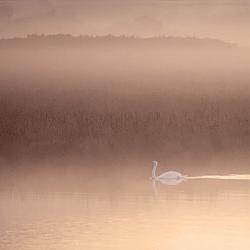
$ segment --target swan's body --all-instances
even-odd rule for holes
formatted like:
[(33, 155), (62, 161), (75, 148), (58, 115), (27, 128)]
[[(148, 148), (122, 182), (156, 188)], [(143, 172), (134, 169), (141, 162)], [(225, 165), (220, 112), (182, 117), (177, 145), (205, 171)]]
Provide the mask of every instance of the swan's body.
[(181, 181), (185, 179), (186, 177), (181, 174), (181, 173), (174, 171), (168, 171), (158, 176), (156, 175), (156, 171), (158, 164), (158, 162), (157, 161), (153, 161), (152, 178), (153, 180), (157, 180), (161, 182), (165, 182), (169, 180), (176, 181), (176, 180), (181, 182)]
[(183, 178), (171, 178), (173, 179), (167, 178), (163, 179), (163, 178), (161, 179), (153, 179), (152, 182), (153, 180), (153, 185), (157, 184), (156, 183), (156, 182), (164, 185), (168, 185), (172, 186), (177, 185), (181, 183), (185, 180), (187, 179)]

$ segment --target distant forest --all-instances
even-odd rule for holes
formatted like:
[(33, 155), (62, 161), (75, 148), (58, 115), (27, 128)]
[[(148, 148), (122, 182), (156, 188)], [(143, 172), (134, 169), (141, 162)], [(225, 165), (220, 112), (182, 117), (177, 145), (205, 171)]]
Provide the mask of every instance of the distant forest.
[(111, 35), (101, 36), (74, 36), (65, 34), (45, 35), (41, 35), (31, 34), (26, 37), (22, 38), (18, 38), (0, 39), (0, 48), (2, 47), (6, 48), (6, 47), (45, 46), (64, 46), (68, 47), (95, 46), (127, 46), (135, 46), (136, 48), (148, 46), (156, 46), (157, 48), (168, 47), (183, 47), (206, 48), (229, 48), (236, 47), (236, 44), (230, 43), (215, 39), (207, 38), (185, 37), (181, 37), (161, 36), (157, 37), (141, 38), (133, 36), (115, 36)]

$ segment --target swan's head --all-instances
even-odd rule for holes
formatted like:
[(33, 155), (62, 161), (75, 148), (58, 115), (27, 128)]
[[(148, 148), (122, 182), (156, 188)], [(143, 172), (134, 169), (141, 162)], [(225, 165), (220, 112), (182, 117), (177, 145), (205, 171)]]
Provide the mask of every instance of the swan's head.
[(153, 162), (152, 160), (153, 167), (156, 167), (158, 165), (158, 161), (154, 160)]

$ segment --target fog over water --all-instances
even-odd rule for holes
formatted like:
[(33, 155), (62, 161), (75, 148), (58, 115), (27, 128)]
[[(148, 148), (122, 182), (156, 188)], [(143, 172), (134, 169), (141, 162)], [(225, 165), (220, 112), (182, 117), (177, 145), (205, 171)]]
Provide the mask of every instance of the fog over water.
[[(248, 1), (98, 1), (59, 1), (55, 0), (39, 1), (12, 1), (0, 0), (0, 37), (0, 41), (0, 250), (41, 250), (45, 249), (62, 250), (88, 249), (93, 250), (127, 249), (170, 250), (248, 250), (250, 246), (249, 234), (250, 176), (250, 94), (249, 5)], [(157, 176), (167, 171), (178, 171), (186, 178), (172, 179), (152, 179), (152, 160), (158, 160)]]
[[(7, 250), (26, 249), (133, 249), (205, 250), (218, 249), (222, 250), (249, 249), (249, 219), (248, 212), (250, 192), (249, 167), (249, 93), (249, 51), (233, 44), (211, 39), (181, 38), (168, 37), (145, 39), (118, 37), (77, 37), (59, 35), (55, 36), (30, 36), (24, 39), (0, 40), (1, 57), (0, 66), (1, 86), (0, 127), (1, 131), (0, 206), (0, 248)], [(158, 174), (168, 170), (178, 171), (189, 177), (182, 181), (151, 181), (152, 160), (159, 160)]]
[(246, 152), (249, 148), (249, 80), (248, 67), (250, 59), (248, 49), (243, 49), (232, 44), (210, 39), (182, 38), (158, 38), (144, 39), (108, 36), (104, 37), (75, 37), (58, 35), (56, 36), (31, 36), (25, 39), (2, 40), (0, 44), (2, 59), (0, 63), (1, 79), (1, 131), (1, 150), (3, 159), (10, 160), (14, 156), (21, 159), (32, 157), (42, 159), (56, 156), (79, 155), (86, 157), (111, 157), (121, 155), (135, 157), (146, 155), (149, 159), (188, 155), (192, 157), (215, 154), (234, 154)]

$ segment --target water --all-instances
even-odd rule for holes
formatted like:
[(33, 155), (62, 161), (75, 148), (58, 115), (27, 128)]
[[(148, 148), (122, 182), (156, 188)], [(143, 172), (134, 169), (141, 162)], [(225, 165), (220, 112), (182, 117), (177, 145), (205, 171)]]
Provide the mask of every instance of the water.
[(50, 173), (42, 170), (38, 173), (20, 175), (16, 173), (10, 172), (2, 177), (0, 188), (0, 250), (41, 250), (45, 249), (58, 250), (76, 250), (80, 249), (97, 250), (127, 249), (152, 250), (250, 250), (250, 216), (249, 212), (250, 202), (250, 178), (224, 178), (228, 174), (215, 176), (211, 178), (190, 179), (174, 186), (158, 182), (153, 185), (147, 175), (123, 171), (121, 176), (121, 171), (106, 171), (79, 171), (73, 174), (67, 170)]

